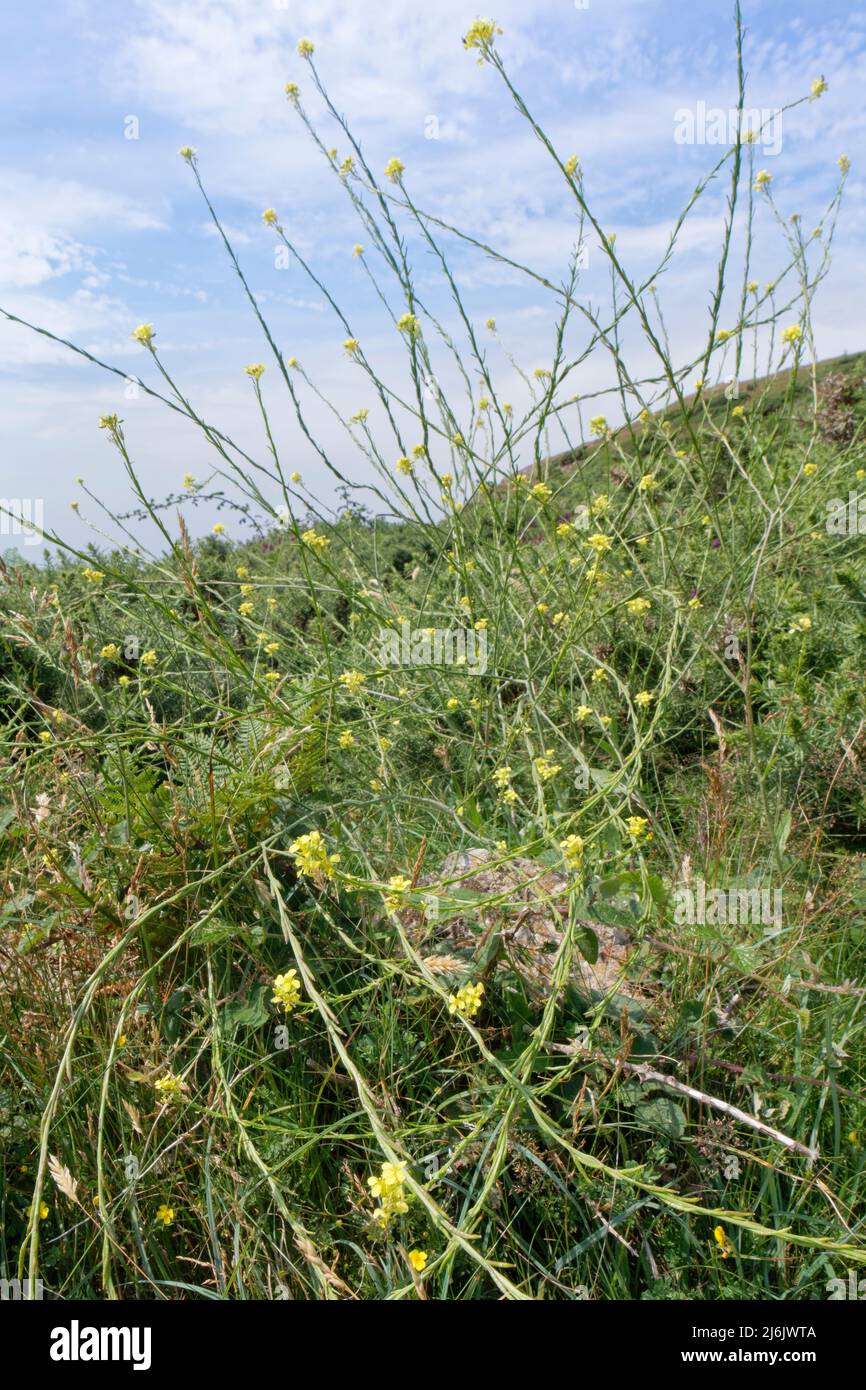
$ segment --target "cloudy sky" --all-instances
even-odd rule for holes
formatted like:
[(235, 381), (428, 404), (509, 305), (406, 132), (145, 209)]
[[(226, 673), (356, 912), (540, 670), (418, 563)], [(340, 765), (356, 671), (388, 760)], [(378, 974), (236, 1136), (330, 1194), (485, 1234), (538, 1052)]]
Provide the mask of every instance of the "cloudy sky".
[[(347, 139), (328, 116), (295, 45), (305, 35), (315, 42), (317, 71), (377, 175), (397, 155), (413, 202), (558, 284), (578, 235), (575, 200), (495, 71), (464, 50), (461, 39), (476, 12), (455, 0), (423, 5), (407, 0), (125, 0), (53, 0), (50, 7), (4, 5), (0, 14), (0, 307), (157, 386), (155, 365), (129, 335), (137, 323), (152, 322), (164, 365), (200, 414), (265, 463), (265, 448), (246, 364), (270, 361), (263, 385), (284, 467), (299, 469), (312, 494), (333, 500), (334, 479), (300, 430), (260, 332), (178, 147), (194, 146), (202, 178), (279, 345), (308, 375), (297, 386), (306, 420), (342, 473), (363, 482), (371, 469), (340, 423), (361, 406), (376, 407), (368, 379), (341, 349), (346, 332), (322, 290), (296, 263), (283, 265), (261, 211), (272, 206), (310, 269), (335, 299), (383, 380), (400, 393), (406, 389), (405, 354), (364, 263), (398, 314), (406, 306), (371, 246), (360, 261), (352, 247), (369, 241), (340, 182), (283, 94), (293, 80), (326, 145), (348, 153)], [(587, 200), (633, 278), (642, 279), (662, 258), (674, 220), (725, 147), (683, 138), (681, 111), (726, 111), (737, 103), (732, 0), (587, 0), (497, 0), (498, 49), (517, 89), (561, 156), (579, 155)], [(828, 91), (767, 126), (755, 164), (773, 174), (772, 193), (783, 218), (799, 212), (806, 235), (820, 222), (838, 184), (840, 154), (852, 160), (833, 248), (833, 265), (812, 306), (817, 351), (829, 355), (866, 346), (862, 261), (865, 227), (866, 17), (846, 0), (744, 0), (749, 107), (770, 114), (806, 95), (819, 75)], [(75, 483), (78, 477), (114, 512), (131, 506), (130, 487), (97, 417), (114, 411), (124, 419), (131, 454), (148, 497), (165, 498), (187, 473), (209, 478), (208, 449), (191, 424), (57, 344), (0, 318), (0, 498), (44, 498), (44, 524), (79, 546), (112, 526)], [(497, 391), (521, 410), (529, 392), (520, 375), (552, 360), (555, 299), (549, 290), (441, 233), (469, 317), (483, 340)], [(657, 290), (674, 357), (683, 363), (701, 351), (718, 260), (728, 186), (727, 165), (691, 212)], [(399, 215), (419, 295), (449, 330), (460, 331), (441, 273), (406, 217)], [(752, 272), (761, 283), (775, 279), (788, 260), (783, 231), (761, 198), (756, 203)], [(587, 412), (618, 416), (615, 399), (594, 396), (611, 385), (610, 358), (597, 349), (576, 372), (572, 389), (590, 397)], [(591, 236), (576, 296), (595, 312), (610, 304), (610, 273)], [(647, 349), (627, 322), (622, 335), (636, 374), (654, 370)], [(579, 357), (588, 333), (579, 315), (569, 330), (568, 356)], [(207, 506), (187, 511), (194, 531), (209, 530), (217, 513)], [(39, 551), (4, 533), (0, 543), (35, 559)]]

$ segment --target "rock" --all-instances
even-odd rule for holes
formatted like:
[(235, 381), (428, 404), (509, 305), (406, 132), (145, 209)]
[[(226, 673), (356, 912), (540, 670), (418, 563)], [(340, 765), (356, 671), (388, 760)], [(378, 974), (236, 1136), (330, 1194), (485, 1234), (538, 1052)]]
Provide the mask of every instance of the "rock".
[[(469, 952), (482, 957), (498, 931), (502, 948), (496, 967), (510, 966), (524, 980), (531, 996), (538, 1000), (549, 995), (553, 963), (568, 921), (569, 878), (565, 873), (521, 856), (500, 865), (494, 852), (483, 848), (470, 848), (447, 855), (435, 875), (424, 876), (417, 886), (431, 888), (430, 909), (426, 915), (412, 914), (415, 933), (424, 933), (426, 949), (431, 949), (430, 928), (435, 932), (435, 959), (449, 960), (449, 952)], [(599, 945), (597, 962), (589, 964), (576, 949), (572, 967), (572, 983), (581, 994), (591, 997), (612, 992), (634, 996), (637, 990), (623, 976), (629, 953), (629, 938), (625, 931), (595, 921), (586, 924), (596, 933)], [(470, 892), (490, 900), (439, 923), (438, 903), (446, 913), (452, 911), (461, 892)]]

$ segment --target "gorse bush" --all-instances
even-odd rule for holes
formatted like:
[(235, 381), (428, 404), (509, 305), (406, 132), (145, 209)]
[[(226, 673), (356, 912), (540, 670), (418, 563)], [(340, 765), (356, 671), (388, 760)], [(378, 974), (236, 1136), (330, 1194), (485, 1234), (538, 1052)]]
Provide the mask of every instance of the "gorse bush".
[[(132, 511), (115, 518), (119, 540), (80, 551), (55, 534), (44, 566), (3, 566), (3, 1009), (4, 1273), (37, 1275), (64, 1298), (824, 1298), (828, 1282), (865, 1260), (857, 1205), (863, 1189), (863, 750), (866, 572), (858, 528), (831, 522), (864, 473), (862, 359), (819, 366), (812, 347), (811, 302), (826, 273), (848, 160), (814, 233), (779, 209), (746, 128), (688, 199), (656, 271), (637, 282), (596, 217), (577, 157), (555, 149), (510, 78), (492, 21), (475, 20), (463, 44), (494, 71), (556, 169), (575, 220), (575, 249), (557, 284), (418, 206), (398, 157), (377, 175), (328, 94), (308, 39), (297, 46), (306, 74), (337, 130), (338, 151), (316, 129), (294, 80), (285, 95), (361, 222), (358, 256), (406, 368), (397, 382), (380, 375), (360, 330), (303, 259), (279, 210), (263, 221), (328, 301), (345, 365), (369, 403), (344, 420), (339, 457), (315, 437), (328, 405), (300, 358), (285, 355), (249, 285), (190, 147), (181, 149), (263, 335), (263, 361), (246, 367), (264, 442), (254, 458), (202, 415), (166, 366), (153, 325), (134, 329), (150, 371), (141, 388), (197, 427), (213, 453), (212, 477), (159, 505), (147, 495), (131, 432), (116, 414), (98, 422), (129, 478)], [(702, 351), (675, 362), (660, 313), (663, 272), (711, 179), (730, 180)], [(548, 364), (523, 363), (493, 320), (476, 324), (462, 297), (455, 254), (530, 281), (556, 326)], [(334, 478), (338, 502), (318, 502), (288, 458), (300, 441)], [(780, 267), (771, 285), (752, 280), (753, 234), (768, 221), (779, 235)], [(611, 303), (595, 309), (579, 293), (586, 250), (610, 266)], [(412, 273), (417, 255), (435, 267), (451, 307), (434, 315)], [(214, 486), (224, 507), (210, 537), (194, 541), (185, 522)], [(592, 353), (610, 354), (607, 397), (582, 394), (580, 368)], [(143, 555), (133, 529), (145, 519), (158, 528), (163, 554)], [(784, 905), (771, 921), (743, 906), (754, 889)], [(636, 374), (622, 345), (627, 329), (653, 366)], [(702, 907), (684, 920), (677, 895), (700, 891)], [(746, 100), (738, 13), (739, 111)], [(297, 429), (282, 443), (287, 403)]]

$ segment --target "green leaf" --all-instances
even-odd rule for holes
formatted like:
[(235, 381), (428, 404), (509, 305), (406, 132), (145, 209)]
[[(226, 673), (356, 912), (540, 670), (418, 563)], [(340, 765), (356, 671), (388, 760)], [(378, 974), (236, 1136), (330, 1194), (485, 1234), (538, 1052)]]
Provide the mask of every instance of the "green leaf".
[(660, 1094), (635, 1105), (634, 1110), (635, 1117), (649, 1128), (662, 1133), (673, 1139), (681, 1139), (686, 1127), (686, 1117), (681, 1107), (669, 1097)]
[(242, 1026), (254, 1028), (263, 1026), (268, 1020), (269, 1016), (267, 1001), (268, 987), (258, 984), (251, 987), (246, 999), (229, 1001), (222, 1009), (223, 1018), (227, 1028)]

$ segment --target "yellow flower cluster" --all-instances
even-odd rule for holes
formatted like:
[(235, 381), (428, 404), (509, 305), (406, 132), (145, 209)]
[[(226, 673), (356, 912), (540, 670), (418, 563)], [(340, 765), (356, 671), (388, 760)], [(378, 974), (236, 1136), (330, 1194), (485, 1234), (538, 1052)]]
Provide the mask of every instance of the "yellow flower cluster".
[(406, 1213), (408, 1209), (405, 1188), (407, 1165), (402, 1162), (398, 1163), (384, 1162), (381, 1166), (379, 1175), (371, 1175), (367, 1180), (372, 1196), (378, 1200), (379, 1205), (373, 1214), (374, 1219), (384, 1228), (394, 1216)]
[(467, 983), (449, 997), (448, 1005), (449, 1013), (471, 1018), (480, 1011), (484, 988), (483, 983)]
[(329, 854), (321, 833), (317, 830), (305, 834), (295, 839), (289, 847), (289, 854), (294, 858), (298, 873), (317, 880), (333, 878), (335, 866), (340, 860), (339, 854)]
[(411, 880), (402, 875), (394, 875), (389, 878), (388, 887), (389, 891), (385, 897), (385, 905), (391, 909), (397, 909), (403, 905), (407, 894), (411, 892), (412, 886)]
[(301, 993), (297, 969), (292, 968), (285, 973), (276, 976), (273, 982), (273, 988), (272, 1003), (279, 1005), (288, 1015), (300, 1001)]
[(464, 47), (468, 50), (474, 49), (480, 52), (479, 63), (485, 61), (488, 57), (497, 35), (503, 33), (502, 29), (491, 19), (476, 18), (472, 23), (463, 39)]
[(360, 690), (366, 680), (366, 676), (361, 672), (353, 670), (343, 672), (339, 678), (341, 682), (349, 692), (355, 694)]
[(324, 551), (330, 544), (330, 538), (319, 534), (313, 529), (308, 529), (302, 533), (301, 538), (302, 543), (314, 551)]
[(182, 1078), (174, 1073), (169, 1073), (155, 1081), (155, 1090), (166, 1103), (181, 1099), (183, 1085)]
[(559, 843), (565, 857), (567, 868), (576, 869), (580, 868), (583, 860), (584, 844), (582, 837), (576, 834), (571, 834)]

